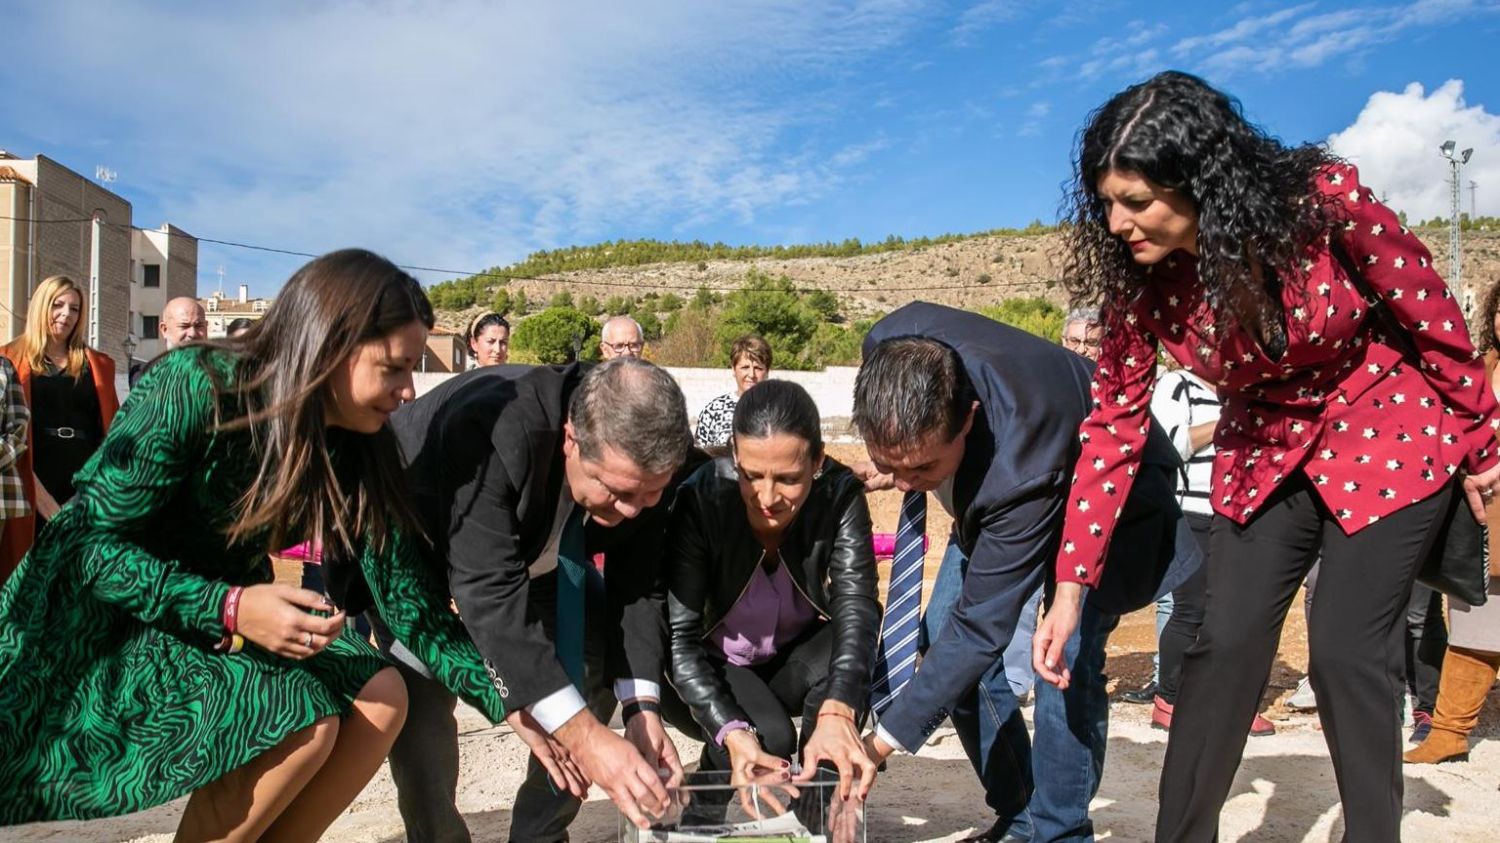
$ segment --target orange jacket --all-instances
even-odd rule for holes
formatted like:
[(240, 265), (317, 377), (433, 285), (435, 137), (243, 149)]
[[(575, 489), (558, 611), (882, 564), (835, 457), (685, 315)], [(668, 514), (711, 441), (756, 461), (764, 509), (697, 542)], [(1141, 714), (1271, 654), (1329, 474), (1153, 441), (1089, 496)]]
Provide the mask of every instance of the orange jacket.
[[(35, 530), (35, 515), (6, 521), (0, 538), (0, 583), (4, 582), (19, 563), (32, 544)], [(100, 405), (102, 426), (107, 431), (119, 406), (119, 401), (115, 386), (115, 366), (111, 358), (92, 349), (84, 349)], [(31, 405), (31, 386), (32, 370), (22, 350), (23, 341), (19, 338), (0, 348), (0, 353), (9, 358), (16, 368), (19, 380), (23, 387), (28, 407)], [(17, 461), (18, 472), (25, 481), (26, 497), (34, 509), (36, 501), (35, 482), (32, 458), (36, 420), (34, 416), (27, 432), (27, 448)]]

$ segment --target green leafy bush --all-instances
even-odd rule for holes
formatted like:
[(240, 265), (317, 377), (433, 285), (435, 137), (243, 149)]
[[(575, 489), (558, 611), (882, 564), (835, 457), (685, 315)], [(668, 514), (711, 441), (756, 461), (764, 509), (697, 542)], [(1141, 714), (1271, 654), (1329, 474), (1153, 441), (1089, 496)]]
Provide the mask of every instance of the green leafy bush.
[(580, 349), (576, 359), (597, 360), (600, 325), (596, 320), (576, 309), (565, 307), (549, 307), (541, 313), (523, 320), (516, 326), (511, 345), (519, 351), (534, 355), (536, 362), (548, 364), (566, 363), (575, 360), (575, 349)]

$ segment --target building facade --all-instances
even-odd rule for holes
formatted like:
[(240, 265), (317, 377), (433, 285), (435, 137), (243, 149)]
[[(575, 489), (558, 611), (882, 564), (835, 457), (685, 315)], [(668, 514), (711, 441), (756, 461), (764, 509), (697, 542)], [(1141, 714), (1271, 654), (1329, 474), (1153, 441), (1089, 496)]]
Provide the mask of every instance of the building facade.
[(197, 239), (174, 226), (164, 223), (160, 229), (151, 230), (137, 229), (132, 231), (131, 310), (129, 317), (132, 335), (136, 338), (135, 358), (149, 361), (165, 349), (160, 338), (160, 320), (166, 302), (178, 297), (197, 297)]
[(216, 291), (208, 297), (199, 300), (205, 311), (208, 323), (208, 337), (213, 338), (227, 336), (228, 325), (237, 319), (244, 318), (255, 322), (262, 318), (274, 299), (250, 298), (248, 285), (240, 284), (236, 298), (227, 298), (222, 291)]
[[(160, 308), (151, 297), (138, 303), (136, 293), (144, 292), (145, 266), (158, 267), (151, 271), (165, 295), (192, 295), (196, 287), (197, 240), (169, 224), (150, 232), (134, 232), (131, 205), (125, 199), (44, 155), (23, 159), (0, 149), (0, 215), (8, 218), (0, 221), (0, 337), (6, 342), (23, 332), (31, 293), (47, 276), (68, 275), (86, 292), (84, 329), (88, 344), (113, 358), (121, 374), (129, 369), (129, 350), (142, 347), (143, 315), (160, 316)], [(143, 347), (133, 355), (144, 360)]]

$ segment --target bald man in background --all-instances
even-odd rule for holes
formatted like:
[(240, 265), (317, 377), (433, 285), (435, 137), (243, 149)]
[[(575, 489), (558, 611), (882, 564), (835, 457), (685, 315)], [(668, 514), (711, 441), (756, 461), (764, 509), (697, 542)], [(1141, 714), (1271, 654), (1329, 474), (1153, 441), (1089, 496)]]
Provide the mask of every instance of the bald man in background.
[[(159, 336), (163, 345), (162, 354), (189, 342), (201, 340), (206, 337), (208, 326), (204, 309), (195, 298), (183, 296), (171, 299), (164, 306), (158, 325)], [(133, 388), (146, 365), (133, 359), (128, 362), (128, 383)]]
[(208, 326), (204, 309), (196, 299), (191, 297), (177, 297), (168, 301), (163, 309), (159, 324), (160, 335), (164, 346), (164, 351), (169, 351), (191, 341), (203, 340), (206, 336)]

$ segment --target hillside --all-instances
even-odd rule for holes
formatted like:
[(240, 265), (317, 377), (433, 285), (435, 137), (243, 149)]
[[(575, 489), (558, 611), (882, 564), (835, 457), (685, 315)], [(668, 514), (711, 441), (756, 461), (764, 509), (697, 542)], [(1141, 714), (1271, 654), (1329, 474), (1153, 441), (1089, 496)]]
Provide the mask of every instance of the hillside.
[[(888, 311), (918, 298), (972, 309), (1016, 297), (1042, 297), (1064, 306), (1066, 297), (1059, 282), (1062, 239), (1059, 233), (983, 235), (849, 257), (809, 257), (690, 261), (586, 269), (549, 274), (544, 280), (484, 279), (491, 288), (525, 292), (532, 311), (539, 309), (556, 293), (567, 290), (576, 298), (592, 296), (603, 302), (612, 297), (673, 293), (686, 299), (702, 286), (719, 293), (739, 289), (751, 268), (771, 276), (787, 276), (798, 288), (826, 290), (837, 295), (842, 313), (851, 320)], [(1465, 274), (1477, 300), (1487, 285), (1500, 278), (1500, 231), (1473, 231), (1464, 233)], [(1445, 229), (1421, 229), (1418, 234), (1434, 255), (1439, 271), (1446, 271), (1448, 239)], [(459, 331), (482, 307), (477, 306), (439, 312), (442, 326)]]

